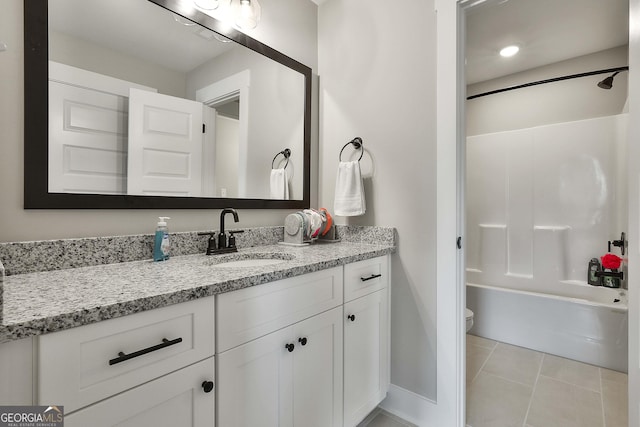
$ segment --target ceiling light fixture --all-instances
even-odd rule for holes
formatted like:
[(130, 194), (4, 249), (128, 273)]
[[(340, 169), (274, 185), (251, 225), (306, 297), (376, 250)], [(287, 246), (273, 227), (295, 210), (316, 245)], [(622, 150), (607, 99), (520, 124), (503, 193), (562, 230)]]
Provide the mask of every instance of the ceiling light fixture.
[(261, 16), (261, 7), (258, 0), (230, 0), (231, 14), (234, 24), (241, 29), (252, 29), (256, 27), (260, 20)]
[(199, 8), (205, 10), (214, 10), (218, 8), (219, 4), (219, 0), (193, 0), (193, 3)]
[(511, 57), (517, 54), (519, 50), (519, 47), (515, 45), (511, 45), (511, 46), (504, 47), (504, 48), (500, 50), (500, 55), (503, 57)]

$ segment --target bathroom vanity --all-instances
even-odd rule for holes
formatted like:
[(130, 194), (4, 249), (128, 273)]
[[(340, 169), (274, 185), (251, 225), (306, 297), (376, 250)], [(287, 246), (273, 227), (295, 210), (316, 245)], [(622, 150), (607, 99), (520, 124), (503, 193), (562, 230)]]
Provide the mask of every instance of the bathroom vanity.
[[(284, 426), (355, 426), (385, 397), (389, 382), (389, 319), (390, 255), (394, 250), (393, 244), (342, 243), (320, 244), (299, 248), (271, 245), (241, 249), (238, 254), (209, 257), (201, 254), (175, 257), (166, 262), (139, 261), (8, 276), (4, 284), (4, 317), (0, 331), (0, 357), (4, 360), (34, 359), (34, 365), (23, 364), (9, 395), (0, 389), (0, 401), (14, 402), (22, 389), (24, 404), (63, 405), (67, 426), (103, 425)], [(0, 373), (13, 369), (0, 364)]]

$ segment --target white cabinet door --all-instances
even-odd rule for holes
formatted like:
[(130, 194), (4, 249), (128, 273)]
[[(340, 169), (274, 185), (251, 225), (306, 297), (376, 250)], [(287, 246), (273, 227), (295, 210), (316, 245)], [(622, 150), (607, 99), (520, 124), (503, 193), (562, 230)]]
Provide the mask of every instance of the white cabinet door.
[(83, 409), (65, 417), (65, 426), (70, 427), (108, 427), (112, 426), (125, 427), (213, 427), (215, 422), (215, 394), (213, 390), (206, 392), (203, 383), (214, 381), (214, 359), (210, 358), (185, 368)]
[(292, 343), (292, 328), (288, 327), (217, 355), (217, 370), (218, 386), (217, 391), (218, 425), (227, 427), (288, 427), (293, 425), (292, 414), (292, 368), (293, 352), (289, 352), (284, 346)]
[(343, 367), (342, 363), (343, 355), (343, 335), (342, 306), (293, 325), (293, 334), (295, 346), (293, 353), (293, 411), (294, 427), (332, 427), (342, 426), (343, 413), (342, 408)]
[(203, 103), (149, 92), (131, 88), (129, 100), (128, 194), (168, 196), (200, 196), (202, 187), (203, 115)]
[(0, 345), (0, 405), (33, 405), (33, 343), (32, 338), (24, 338), (24, 339), (2, 343)]
[(248, 427), (329, 427), (342, 425), (342, 306), (333, 309), (217, 355), (217, 409), (219, 426)]
[(384, 289), (344, 304), (344, 427), (356, 425), (383, 400), (388, 390), (389, 378), (388, 351), (388, 324), (387, 320), (388, 306), (388, 289)]

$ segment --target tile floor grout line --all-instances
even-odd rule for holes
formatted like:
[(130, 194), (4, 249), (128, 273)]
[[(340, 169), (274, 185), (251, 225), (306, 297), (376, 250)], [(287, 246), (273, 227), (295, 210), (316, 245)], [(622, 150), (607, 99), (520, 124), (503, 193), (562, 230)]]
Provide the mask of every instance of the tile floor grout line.
[(601, 393), (602, 388), (601, 381), (600, 379), (600, 391), (578, 385), (569, 381), (554, 377), (548, 375), (540, 374), (540, 376), (571, 386), (576, 387), (582, 390), (589, 391), (596, 393)]
[(481, 366), (478, 370), (471, 382), (472, 383), (475, 381), (484, 368), (495, 351), (498, 345), (498, 341), (495, 341), (495, 344), (491, 350), (491, 351)]
[(603, 427), (606, 427), (607, 422), (606, 424), (604, 397), (604, 393), (602, 381), (602, 368), (598, 367), (599, 374), (600, 394), (602, 413), (602, 417)]
[(541, 352), (542, 356), (534, 384), (533, 386), (531, 395), (525, 416), (523, 422), (523, 427), (526, 427), (529, 414), (533, 401), (538, 382), (539, 379), (541, 375), (542, 367), (543, 366), (546, 354)]

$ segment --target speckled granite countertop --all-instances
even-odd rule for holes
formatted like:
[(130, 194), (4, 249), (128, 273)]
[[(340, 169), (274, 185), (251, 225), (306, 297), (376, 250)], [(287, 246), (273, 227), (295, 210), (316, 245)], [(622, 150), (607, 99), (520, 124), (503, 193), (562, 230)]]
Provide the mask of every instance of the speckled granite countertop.
[(218, 267), (213, 264), (233, 255), (206, 256), (202, 254), (173, 257), (166, 262), (138, 261), (15, 275), (5, 277), (3, 316), (0, 328), (0, 343), (30, 336), (48, 333), (160, 307), (308, 273), (392, 253), (396, 248), (389, 244), (377, 245), (341, 242), (337, 243), (319, 243), (303, 247), (294, 247), (279, 245), (258, 246), (240, 250), (239, 254), (279, 254), (284, 258), (292, 258), (277, 264), (257, 267)]

